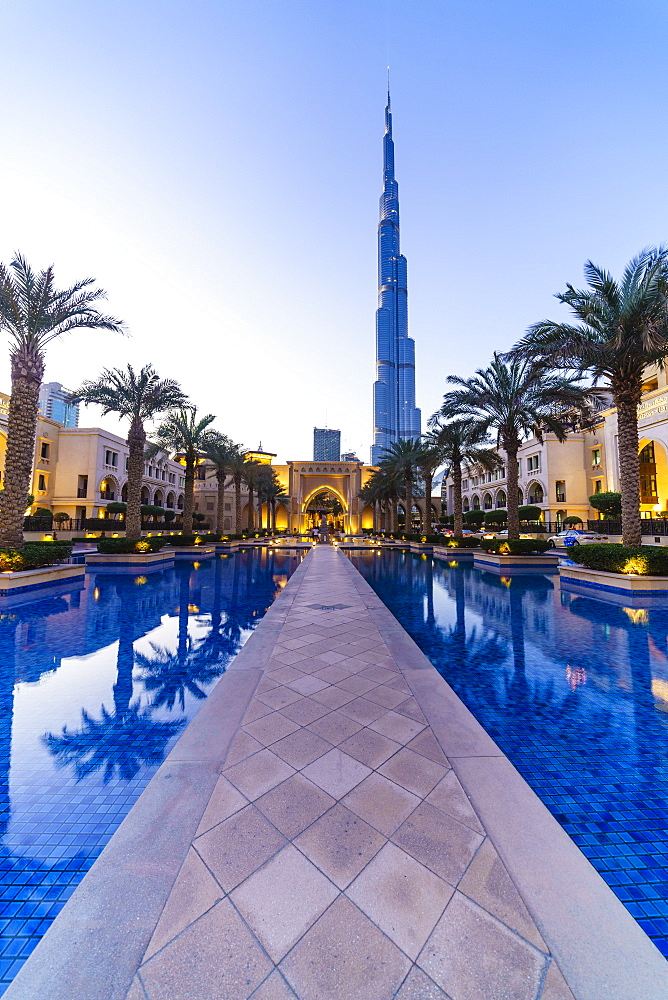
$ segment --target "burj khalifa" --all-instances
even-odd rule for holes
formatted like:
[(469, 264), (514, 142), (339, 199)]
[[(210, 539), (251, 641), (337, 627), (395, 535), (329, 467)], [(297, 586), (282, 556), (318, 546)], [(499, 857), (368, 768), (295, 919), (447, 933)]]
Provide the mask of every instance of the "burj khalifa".
[(407, 261), (400, 251), (400, 234), (398, 188), (394, 173), (394, 149), (390, 95), (388, 90), (383, 143), (383, 191), (380, 198), (380, 217), (378, 229), (378, 308), (376, 314), (376, 378), (373, 395), (374, 415), (374, 442), (371, 449), (371, 465), (377, 465), (390, 445), (401, 439), (420, 437), (421, 431), (421, 412), (415, 405), (415, 341), (408, 336), (407, 294)]

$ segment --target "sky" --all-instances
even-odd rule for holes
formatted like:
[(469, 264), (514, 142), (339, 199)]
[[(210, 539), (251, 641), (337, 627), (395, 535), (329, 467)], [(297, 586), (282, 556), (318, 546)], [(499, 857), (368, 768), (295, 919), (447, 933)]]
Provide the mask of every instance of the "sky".
[[(20, 250), (37, 269), (53, 263), (61, 287), (91, 274), (109, 294), (104, 309), (126, 321), (129, 337), (79, 331), (48, 346), (46, 378), (74, 388), (106, 367), (153, 363), (162, 377), (176, 377), (202, 413), (214, 413), (217, 428), (248, 447), (262, 445), (282, 460), (311, 458), (313, 426), (341, 428), (342, 447), (370, 460), (377, 296), (376, 247), (387, 65), (391, 65), (393, 119), (403, 252), (409, 261), (409, 334), (415, 339), (417, 399), (425, 420), (439, 407), (448, 374), (467, 375), (513, 344), (533, 321), (568, 316), (553, 296), (568, 283), (581, 284), (583, 262), (589, 258), (617, 273), (641, 247), (668, 241), (668, 141), (665, 76), (668, 23), (667, 0), (371, 0), (59, 0), (1, 0), (3, 126), (0, 132), (0, 261)], [(91, 407), (81, 412), (81, 426), (102, 425), (125, 435), (123, 424)], [(9, 358), (0, 350), (0, 391), (9, 389)]]

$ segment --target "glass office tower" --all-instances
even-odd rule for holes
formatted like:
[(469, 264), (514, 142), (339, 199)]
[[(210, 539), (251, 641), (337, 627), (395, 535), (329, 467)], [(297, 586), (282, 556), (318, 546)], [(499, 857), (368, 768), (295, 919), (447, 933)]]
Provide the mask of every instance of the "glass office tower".
[(390, 97), (389, 90), (385, 117), (383, 191), (380, 200), (380, 219), (378, 229), (378, 306), (376, 314), (376, 381), (374, 385), (374, 442), (371, 449), (371, 464), (378, 464), (386, 448), (399, 439), (419, 437), (421, 433), (421, 412), (415, 405), (415, 343), (408, 335), (407, 298), (407, 260), (400, 252), (400, 235), (398, 189), (394, 174), (394, 150)]
[(313, 457), (314, 461), (332, 461), (336, 462), (340, 461), (340, 430), (336, 429), (322, 428), (314, 427), (313, 452)]

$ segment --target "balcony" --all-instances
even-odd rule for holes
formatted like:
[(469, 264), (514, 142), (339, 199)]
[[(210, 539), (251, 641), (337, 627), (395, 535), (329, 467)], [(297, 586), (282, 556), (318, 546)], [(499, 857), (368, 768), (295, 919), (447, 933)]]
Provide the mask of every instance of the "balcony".
[(561, 491), (557, 491), (556, 494), (556, 502), (559, 503), (565, 503), (566, 501), (566, 496), (565, 492)]
[(79, 487), (77, 490), (77, 498), (87, 498), (87, 487)]
[(114, 491), (100, 491), (100, 499), (108, 501), (115, 501), (115, 495)]

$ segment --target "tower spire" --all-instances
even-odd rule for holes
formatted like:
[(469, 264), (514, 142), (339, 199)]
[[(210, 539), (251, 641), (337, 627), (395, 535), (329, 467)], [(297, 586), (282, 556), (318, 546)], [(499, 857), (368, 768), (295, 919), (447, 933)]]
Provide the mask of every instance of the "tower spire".
[(421, 436), (421, 412), (415, 405), (415, 375), (414, 340), (408, 336), (407, 305), (407, 261), (400, 251), (400, 235), (398, 185), (395, 176), (389, 70), (388, 66), (388, 89), (383, 142), (383, 189), (380, 199), (380, 219), (378, 229), (378, 307), (376, 315), (376, 355), (377, 377), (374, 386), (374, 443), (371, 450), (371, 463), (375, 466), (382, 458), (387, 448), (398, 440)]

